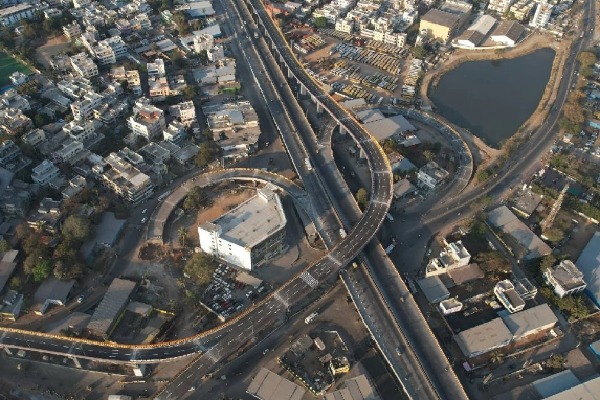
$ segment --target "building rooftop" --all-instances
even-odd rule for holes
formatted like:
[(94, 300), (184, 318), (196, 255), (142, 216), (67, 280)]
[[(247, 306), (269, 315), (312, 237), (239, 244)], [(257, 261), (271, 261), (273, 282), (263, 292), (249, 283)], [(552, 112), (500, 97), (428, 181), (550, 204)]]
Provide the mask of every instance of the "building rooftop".
[(450, 28), (454, 27), (458, 22), (460, 18), (458, 15), (448, 12), (433, 8), (420, 18), (421, 20), (438, 25), (444, 26)]
[(562, 400), (566, 399), (589, 400), (600, 400), (600, 376), (590, 380), (582, 383), (571, 388), (563, 391), (552, 396), (546, 398), (545, 400)]
[(16, 268), (17, 264), (14, 260), (16, 256), (12, 257), (15, 251), (17, 255), (19, 250), (11, 250), (4, 255), (0, 261), (0, 291), (1, 293), (10, 277)]
[(41, 309), (43, 313), (48, 302), (55, 303), (53, 302), (58, 302), (65, 304), (68, 296), (75, 283), (75, 280), (63, 281), (59, 280), (53, 277), (50, 277), (41, 284), (34, 296), (35, 309)]
[(381, 110), (377, 109), (363, 109), (365, 110), (356, 111), (355, 113), (357, 118), (364, 124), (377, 121), (380, 120), (385, 119), (385, 116)]
[(522, 36), (525, 31), (525, 29), (522, 25), (515, 21), (510, 20), (506, 20), (499, 23), (496, 28), (492, 33), (491, 36), (505, 36), (511, 40), (516, 41)]
[(530, 188), (525, 188), (527, 189), (522, 190), (519, 195), (515, 200), (513, 208), (527, 218), (533, 213), (540, 203), (543, 197), (542, 195), (533, 192)]
[(512, 313), (522, 310), (525, 306), (525, 302), (523, 300), (519, 295), (515, 289), (514, 286), (510, 280), (504, 280), (497, 283), (494, 288), (494, 292), (499, 301), (504, 305), (504, 307)]
[(261, 368), (248, 387), (247, 393), (261, 400), (301, 400), (306, 393), (306, 389), (264, 368)]
[(575, 264), (582, 273), (583, 273), (585, 281), (587, 285), (586, 291), (597, 305), (600, 305), (600, 274), (598, 273), (600, 266), (600, 232), (596, 232), (584, 248)]
[(251, 247), (256, 243), (261, 241), (267, 236), (284, 227), (286, 223), (286, 217), (279, 197), (275, 192), (275, 186), (269, 184), (259, 190), (257, 194), (230, 211), (215, 220), (211, 223), (203, 224), (202, 228), (206, 230), (221, 229), (220, 237), (230, 242), (236, 243), (241, 246)]
[(579, 270), (573, 262), (569, 260), (563, 260), (557, 265), (550, 267), (548, 271), (560, 285), (564, 290), (568, 290), (580, 287), (585, 284), (583, 277), (583, 273)]
[(523, 337), (535, 332), (538, 330), (546, 327), (555, 325), (558, 321), (556, 316), (547, 304), (542, 304), (516, 313), (507, 315), (502, 318), (504, 322), (515, 338)]
[(475, 31), (479, 32), (484, 35), (487, 35), (494, 26), (496, 24), (497, 20), (493, 17), (489, 15), (479, 15), (475, 20), (472, 25), (467, 29), (470, 31)]
[(532, 384), (532, 385), (539, 395), (544, 399), (562, 392), (580, 384), (579, 380), (570, 369), (536, 380)]
[(365, 375), (361, 375), (344, 381), (341, 386), (346, 386), (324, 396), (323, 400), (379, 400), (380, 398), (375, 391)]
[(551, 248), (536, 235), (505, 206), (501, 206), (489, 212), (487, 217), (489, 222), (497, 228), (512, 236), (517, 242), (529, 252), (527, 258), (534, 258), (543, 256), (551, 253)]
[(434, 276), (421, 279), (417, 282), (427, 299), (431, 303), (436, 303), (446, 299), (449, 297), (449, 292), (439, 277), (440, 276)]
[(403, 116), (399, 115), (393, 117), (376, 120), (372, 122), (364, 123), (364, 128), (370, 132), (378, 141), (382, 141), (392, 136), (401, 134), (408, 131), (413, 132), (417, 129), (407, 120)]
[(494, 349), (507, 345), (512, 340), (512, 334), (506, 326), (501, 318), (496, 318), (491, 321), (461, 332), (454, 337), (464, 355), (470, 357), (485, 353)]
[(109, 334), (109, 330), (111, 326), (128, 301), (130, 296), (137, 284), (132, 281), (116, 278), (112, 282), (104, 296), (101, 302), (97, 307), (86, 328), (98, 335), (104, 336)]

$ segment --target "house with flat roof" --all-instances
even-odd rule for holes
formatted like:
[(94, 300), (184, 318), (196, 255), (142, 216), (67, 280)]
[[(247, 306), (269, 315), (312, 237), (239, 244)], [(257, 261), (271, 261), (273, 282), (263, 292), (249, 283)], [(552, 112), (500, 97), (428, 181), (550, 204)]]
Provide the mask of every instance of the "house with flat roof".
[(516, 21), (512, 20), (506, 20), (499, 23), (491, 34), (491, 40), (498, 44), (510, 47), (514, 47), (525, 31), (524, 27)]
[(537, 208), (542, 200), (543, 196), (532, 191), (531, 188), (528, 187), (520, 190), (518, 197), (514, 201), (511, 208), (516, 212), (521, 215), (525, 218), (529, 218)]
[(275, 186), (269, 184), (258, 190), (257, 194), (230, 211), (211, 222), (201, 224), (198, 228), (200, 247), (205, 253), (213, 255), (220, 259), (244, 269), (250, 270), (281, 253), (284, 247), (285, 229), (287, 221), (280, 199)]
[(427, 162), (427, 164), (420, 168), (417, 174), (418, 183), (419, 187), (429, 190), (436, 190), (434, 189), (450, 175), (446, 170), (442, 168), (434, 161)]
[(110, 285), (101, 302), (97, 307), (88, 324), (87, 328), (93, 335), (104, 338), (109, 337), (116, 321), (129, 302), (129, 298), (136, 286), (136, 282), (123, 279), (115, 278)]
[(440, 10), (432, 7), (426, 14), (421, 17), (419, 28), (419, 32), (426, 32), (427, 36), (446, 42), (455, 34), (459, 26), (461, 19), (460, 15)]
[(558, 264), (547, 269), (543, 274), (544, 279), (548, 285), (552, 287), (556, 295), (561, 298), (567, 295), (583, 292), (586, 287), (586, 283), (583, 274), (571, 260), (563, 260)]
[(430, 304), (431, 303), (437, 303), (442, 301), (448, 299), (450, 294), (446, 287), (438, 276), (432, 276), (421, 279), (417, 282)]
[(440, 275), (449, 271), (455, 269), (467, 266), (470, 262), (471, 256), (467, 249), (463, 246), (462, 241), (451, 243), (444, 241), (445, 246), (440, 253), (439, 257), (431, 259), (426, 269), (426, 276), (433, 276)]
[(508, 345), (512, 339), (512, 334), (501, 318), (496, 318), (488, 322), (463, 331), (453, 337), (466, 358), (471, 358), (486, 354), (496, 349), (502, 348)]
[(2, 299), (0, 303), (0, 320), (5, 321), (16, 321), (21, 311), (24, 299), (24, 295), (14, 290), (8, 290)]
[(522, 311), (507, 315), (502, 318), (505, 324), (512, 334), (513, 335), (512, 342), (518, 342), (530, 336), (546, 332), (555, 327), (558, 321), (557, 317), (547, 304), (542, 304)]
[(494, 288), (494, 293), (499, 302), (511, 313), (514, 313), (523, 310), (525, 306), (525, 302), (523, 300), (516, 291), (514, 286), (510, 280), (504, 280), (497, 283)]
[(580, 384), (580, 381), (569, 368), (558, 373), (539, 379), (533, 382), (532, 385), (536, 392), (541, 398), (545, 399), (570, 389)]

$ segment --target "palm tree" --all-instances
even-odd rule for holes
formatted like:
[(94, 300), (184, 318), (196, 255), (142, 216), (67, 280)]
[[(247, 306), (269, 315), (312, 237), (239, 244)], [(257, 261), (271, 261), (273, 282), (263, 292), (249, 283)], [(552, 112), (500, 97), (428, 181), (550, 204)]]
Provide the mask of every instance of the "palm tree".
[(429, 162), (433, 160), (435, 156), (435, 154), (431, 151), (429, 150), (425, 150), (423, 153), (423, 155), (426, 159)]
[(185, 246), (185, 241), (188, 235), (188, 232), (186, 228), (186, 227), (181, 226), (178, 230), (178, 236), (180, 244), (180, 245)]
[(497, 350), (493, 352), (492, 352), (490, 356), (490, 362), (494, 365), (498, 365), (502, 363), (504, 359), (504, 355), (499, 351)]

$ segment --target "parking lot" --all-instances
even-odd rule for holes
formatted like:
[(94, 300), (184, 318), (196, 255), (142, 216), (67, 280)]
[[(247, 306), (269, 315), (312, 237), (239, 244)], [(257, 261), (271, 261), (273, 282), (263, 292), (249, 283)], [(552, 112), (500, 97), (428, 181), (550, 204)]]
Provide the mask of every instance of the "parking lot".
[(207, 287), (202, 296), (202, 304), (213, 312), (223, 321), (227, 320), (230, 316), (256, 301), (268, 291), (267, 284), (260, 280), (252, 277), (243, 271), (239, 271), (228, 265), (220, 264), (213, 274), (213, 281)]
[[(413, 101), (414, 86), (411, 93), (406, 94), (407, 89), (402, 89), (404, 85), (415, 86), (419, 77), (419, 71), (412, 71), (410, 82), (403, 82), (409, 70), (410, 63), (406, 62), (410, 55), (409, 49), (371, 40), (356, 39), (351, 35), (329, 29), (321, 29), (318, 35), (314, 34), (306, 36), (302, 39), (310, 38), (310, 42), (316, 42), (319, 46), (312, 46), (310, 51), (301, 51), (295, 44), (295, 49), (300, 52), (308, 73), (316, 79), (330, 86), (336, 92), (350, 98), (362, 98), (371, 103), (394, 103), (399, 100), (404, 101)], [(313, 36), (320, 36), (320, 40), (315, 40)]]

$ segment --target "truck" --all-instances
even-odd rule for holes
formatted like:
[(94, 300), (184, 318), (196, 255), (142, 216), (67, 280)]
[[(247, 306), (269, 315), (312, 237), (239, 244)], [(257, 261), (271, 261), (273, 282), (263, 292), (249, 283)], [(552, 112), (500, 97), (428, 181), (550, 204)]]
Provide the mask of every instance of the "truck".
[(307, 156), (305, 159), (305, 163), (306, 167), (309, 171), (312, 171), (312, 166), (310, 162), (310, 160)]
[(305, 324), (310, 324), (318, 315), (318, 313), (317, 312), (313, 312), (313, 313), (306, 317), (305, 320)]
[(387, 212), (386, 217), (390, 222), (393, 222), (394, 221), (394, 217), (389, 213), (388, 214)]
[(340, 228), (339, 231), (340, 236), (342, 239), (346, 238), (347, 234), (345, 230), (346, 229)]
[(258, 39), (259, 37), (259, 35), (257, 31), (254, 31), (253, 34), (254, 39)]

